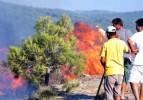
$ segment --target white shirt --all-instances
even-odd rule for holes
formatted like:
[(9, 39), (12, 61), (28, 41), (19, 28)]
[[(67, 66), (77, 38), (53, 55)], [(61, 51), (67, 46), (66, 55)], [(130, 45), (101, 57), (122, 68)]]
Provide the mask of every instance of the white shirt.
[(139, 32), (137, 32), (132, 36), (130, 38), (136, 45), (139, 50), (139, 51), (136, 56), (133, 63), (135, 65), (143, 65), (143, 31)]

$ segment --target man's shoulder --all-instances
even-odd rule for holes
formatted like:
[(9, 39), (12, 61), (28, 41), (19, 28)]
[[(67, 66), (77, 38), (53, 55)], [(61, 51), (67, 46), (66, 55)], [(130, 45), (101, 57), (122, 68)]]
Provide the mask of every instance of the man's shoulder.
[(106, 41), (103, 45), (105, 47), (111, 44), (111, 39), (110, 39)]
[(139, 32), (136, 32), (135, 35), (134, 33), (132, 37), (136, 37), (138, 39), (143, 39), (143, 31)]
[(124, 41), (117, 38), (113, 38), (115, 39), (111, 39), (106, 42), (105, 41), (105, 45), (109, 45), (113, 43), (113, 44), (118, 42), (122, 43), (126, 43)]
[(131, 33), (131, 30), (124, 28), (119, 31), (126, 33)]
[(132, 30), (125, 28), (121, 28), (125, 31), (130, 31)]
[(119, 44), (121, 45), (119, 46), (125, 46), (126, 44), (126, 42), (125, 41), (120, 39), (116, 39), (115, 41)]
[(107, 41), (102, 45), (104, 46), (108, 44), (109, 42), (109, 40)]
[(139, 33), (143, 34), (143, 31), (139, 31), (141, 32), (136, 32), (133, 34), (139, 34)]
[(135, 32), (132, 36), (132, 37), (137, 36), (139, 36), (143, 34), (143, 30), (142, 32)]
[(127, 43), (123, 40), (119, 40), (121, 39), (117, 40), (122, 44), (126, 44)]

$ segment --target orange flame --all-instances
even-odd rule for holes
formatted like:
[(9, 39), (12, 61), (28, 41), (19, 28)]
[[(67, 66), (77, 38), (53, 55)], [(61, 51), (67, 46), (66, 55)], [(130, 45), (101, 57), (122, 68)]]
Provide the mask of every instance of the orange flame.
[(76, 79), (76, 75), (74, 74), (70, 68), (71, 67), (65, 66), (64, 65), (61, 69), (61, 73), (64, 75), (64, 79), (68, 80), (72, 80)]
[[(77, 50), (82, 53), (85, 57), (86, 59), (85, 64), (85, 68), (83, 72), (84, 73), (90, 75), (103, 74), (104, 70), (104, 69), (100, 62), (100, 55), (99, 57), (100, 51), (102, 46), (105, 41), (105, 37), (103, 31), (99, 31), (102, 29), (98, 27), (94, 28), (96, 29), (90, 27), (90, 26), (84, 23), (80, 22), (76, 23), (75, 24), (75, 25), (73, 33), (69, 34), (65, 39), (68, 39), (68, 36), (73, 35), (77, 38)], [(76, 76), (71, 72), (72, 71), (68, 69), (70, 68), (66, 66), (61, 69), (63, 76), (64, 74), (65, 79), (70, 80), (72, 80), (76, 78)]]
[(76, 23), (75, 25), (75, 29), (73, 33), (77, 38), (77, 47), (80, 52), (85, 56), (86, 60), (85, 64), (85, 68), (84, 73), (87, 74), (92, 75), (99, 74), (103, 74), (104, 69), (103, 68), (100, 62), (100, 55), (99, 57), (100, 51), (102, 46), (105, 41), (105, 38), (102, 32), (96, 29), (92, 28), (89, 26), (85, 24), (80, 22), (81, 23)]
[(17, 77), (19, 78), (15, 78), (12, 80), (11, 87), (12, 89), (16, 89), (20, 87), (22, 87), (25, 82), (25, 80), (21, 77)]

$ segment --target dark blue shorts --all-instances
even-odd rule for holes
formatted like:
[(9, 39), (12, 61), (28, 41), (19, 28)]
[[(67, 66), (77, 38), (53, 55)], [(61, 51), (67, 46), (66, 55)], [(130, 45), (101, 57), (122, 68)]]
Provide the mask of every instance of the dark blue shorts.
[(132, 67), (132, 64), (129, 58), (124, 58), (124, 70), (125, 68), (124, 73), (123, 82), (126, 83), (130, 82), (128, 81), (129, 79), (130, 71)]

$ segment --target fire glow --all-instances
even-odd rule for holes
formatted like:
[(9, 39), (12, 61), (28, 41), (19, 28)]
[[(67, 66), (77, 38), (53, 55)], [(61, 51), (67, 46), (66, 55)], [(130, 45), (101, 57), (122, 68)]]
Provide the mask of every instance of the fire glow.
[(102, 46), (105, 41), (105, 37), (103, 31), (99, 31), (102, 29), (98, 28), (99, 29), (95, 28), (92, 28), (88, 25), (85, 24), (81, 22), (75, 24), (75, 28), (73, 33), (77, 38), (77, 45), (78, 51), (82, 53), (85, 57), (86, 59), (84, 72), (85, 74), (94, 75), (99, 74), (103, 74), (104, 69), (103, 68), (103, 67), (100, 62), (100, 55), (99, 57), (100, 51)]
[[(85, 65), (84, 73), (90, 75), (103, 74), (104, 69), (100, 62), (100, 58), (99, 54), (102, 46), (105, 41), (105, 37), (102, 32), (97, 29), (92, 28), (89, 26), (83, 23), (76, 23), (75, 26), (74, 30), (72, 34), (77, 37), (77, 50), (82, 53), (85, 57), (86, 58)], [(18, 97), (21, 98), (27, 95), (31, 95), (33, 91), (37, 90), (36, 89), (29, 85), (22, 77), (16, 78), (14, 78), (14, 76), (12, 72), (6, 68), (4, 68), (0, 66), (0, 98), (4, 99), (8, 97), (11, 98), (11, 97), (14, 98), (15, 96), (16, 100)], [(66, 79), (71, 80), (75, 79), (77, 77), (67, 68), (69, 67), (64, 67), (64, 69), (62, 69), (64, 76)], [(8, 51), (7, 50), (3, 49), (0, 49), (0, 52), (4, 51)], [(17, 94), (19, 95), (15, 95), (15, 91)]]
[[(74, 28), (74, 30), (72, 34), (69, 35), (74, 35), (77, 39), (76, 44), (78, 52), (80, 52), (84, 55), (86, 60), (85, 59), (84, 69), (83, 73), (89, 75), (99, 75), (103, 74), (104, 70), (104, 69), (100, 62), (100, 54), (101, 48), (106, 39), (105, 34), (105, 32), (100, 28), (99, 27), (93, 28), (86, 24), (81, 22), (77, 22), (79, 23), (75, 23)], [(72, 69), (69, 68), (71, 67), (64, 66), (61, 70), (62, 74), (63, 74), (65, 79), (70, 80), (76, 79), (76, 75), (73, 74)], [(65, 38), (68, 39), (68, 37)]]
[(20, 100), (26, 96), (28, 96), (32, 94), (36, 89), (35, 87), (32, 87), (32, 85), (27, 83), (27, 81), (21, 77), (20, 76), (17, 78), (15, 78), (13, 73), (7, 68), (5, 68), (1, 66), (0, 67), (0, 98), (1, 100), (5, 100), (6, 99), (11, 100), (12, 97), (14, 100), (19, 100), (20, 98)]
[(0, 77), (0, 95), (4, 95), (6, 94), (2, 92), (6, 90), (4, 89), (11, 89), (13, 91), (19, 88), (24, 85), (26, 81), (21, 77), (17, 78), (14, 78), (14, 76), (8, 69), (0, 67), (0, 74), (1, 72)]

